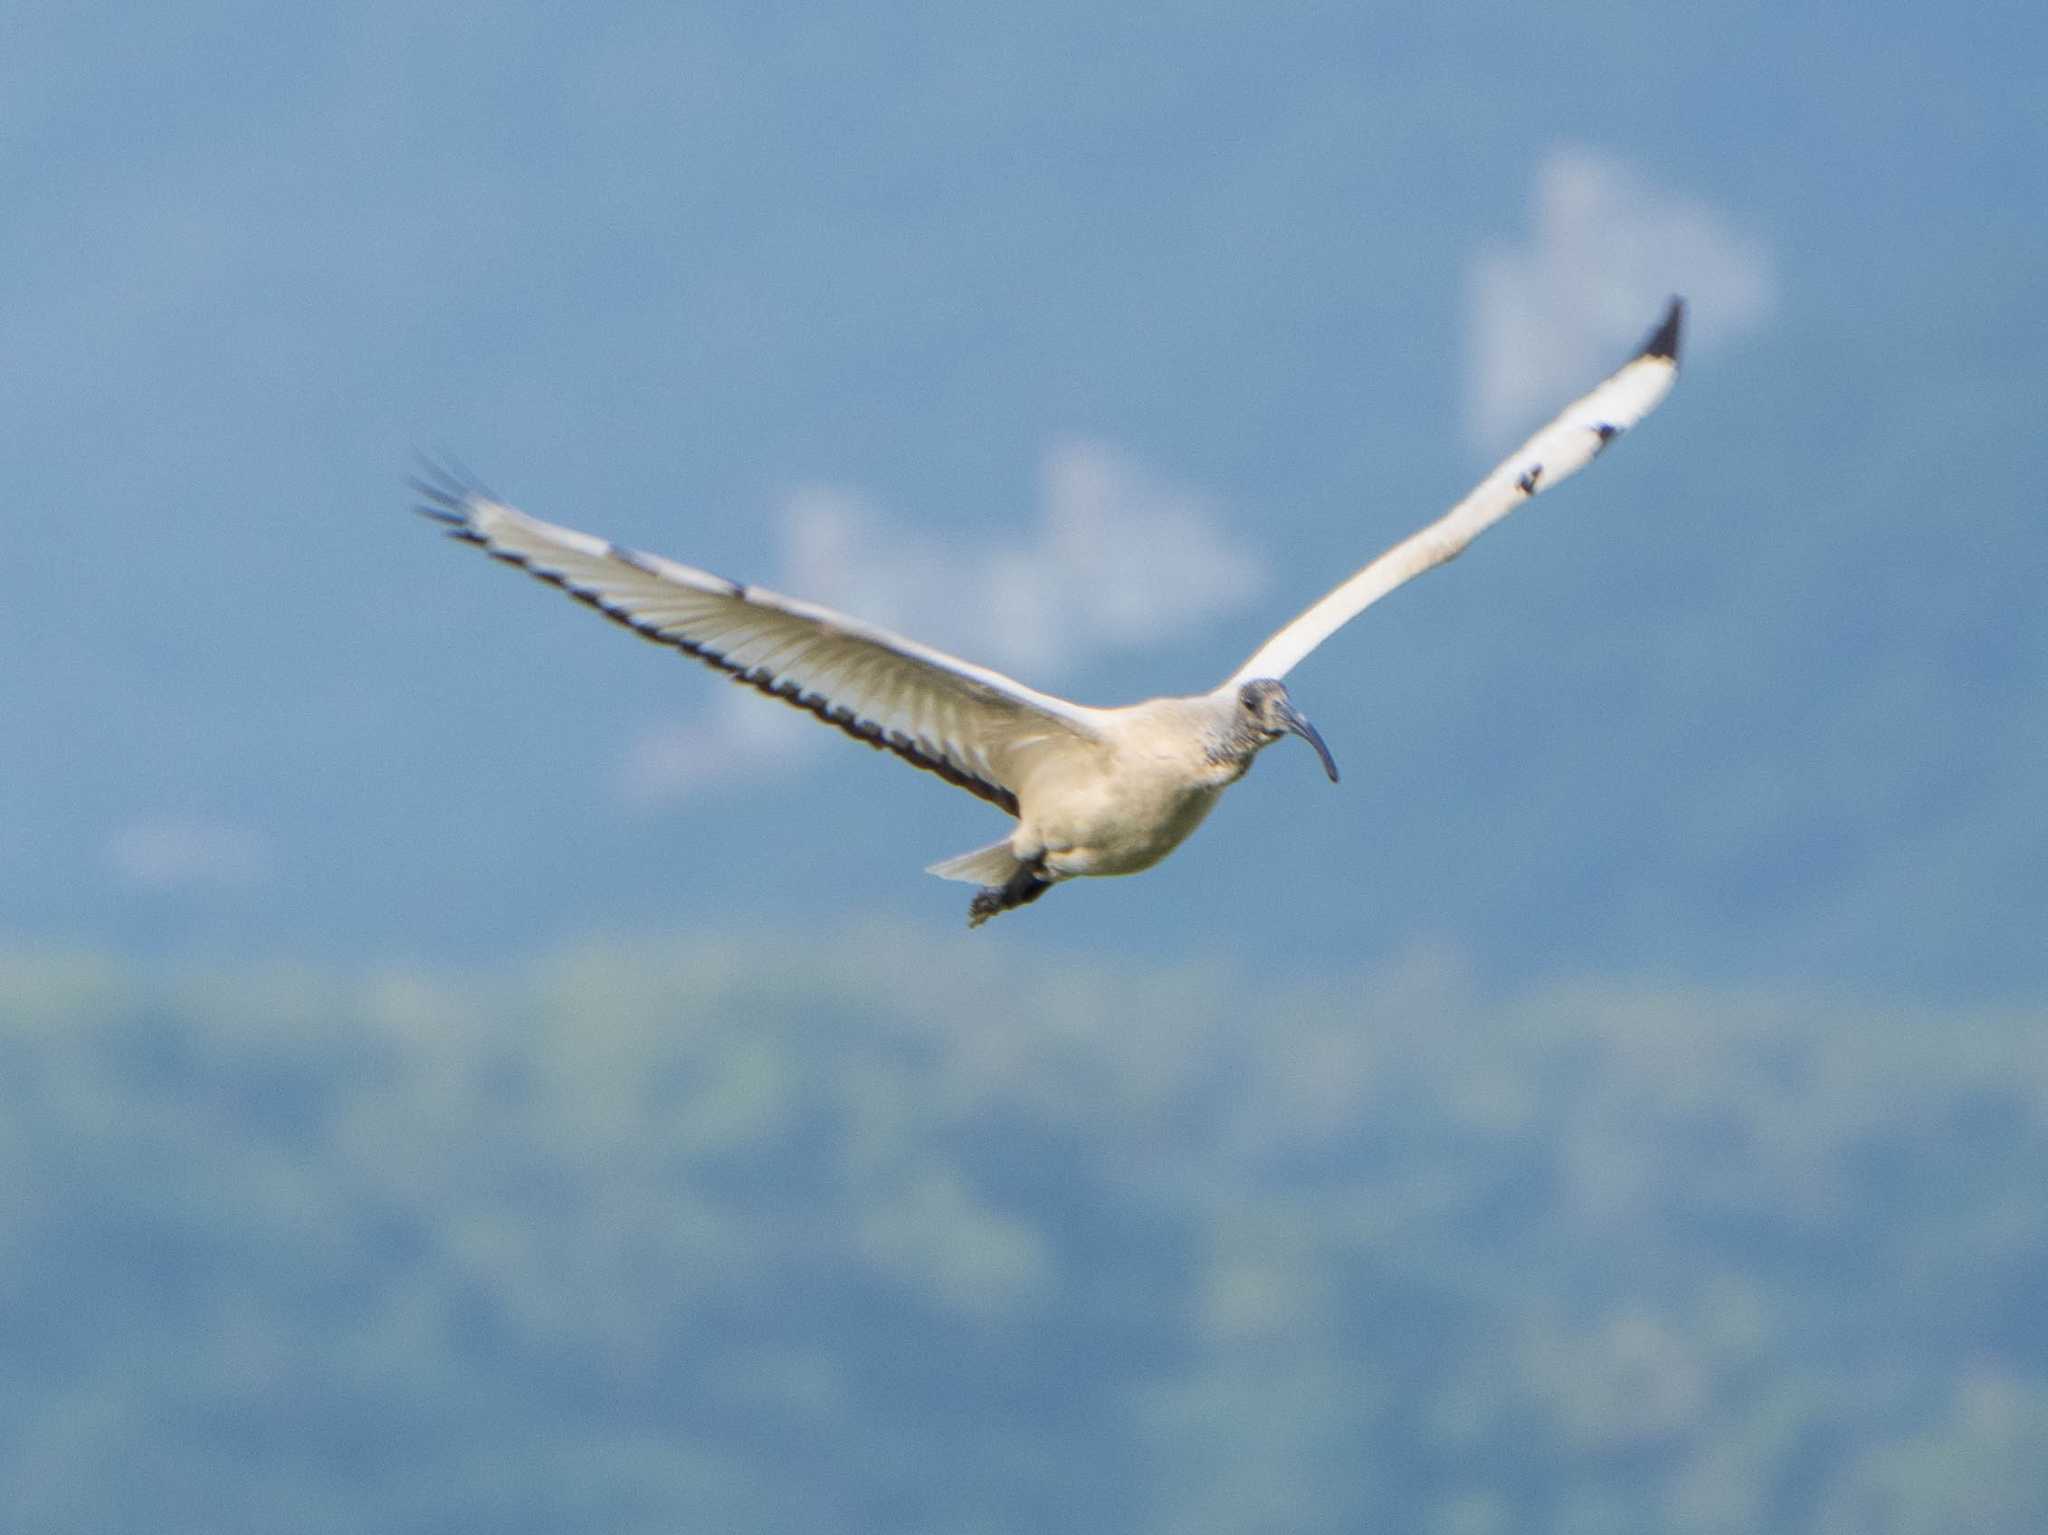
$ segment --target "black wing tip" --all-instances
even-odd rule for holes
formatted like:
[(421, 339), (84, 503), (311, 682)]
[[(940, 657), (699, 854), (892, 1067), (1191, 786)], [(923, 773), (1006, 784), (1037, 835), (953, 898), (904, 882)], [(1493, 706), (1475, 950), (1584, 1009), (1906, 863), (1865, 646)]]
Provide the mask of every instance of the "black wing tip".
[[(415, 472), (405, 478), (405, 485), (432, 506), (442, 508), (444, 512), (438, 513), (423, 506), (414, 508), (445, 521), (466, 520), (465, 509), (473, 501), (495, 501), (499, 499), (478, 477), (447, 453), (430, 454), (415, 447), (413, 454)], [(443, 513), (456, 513), (454, 518)]]
[(1686, 305), (1683, 297), (1674, 295), (1670, 300), (1660, 324), (1645, 342), (1638, 355), (1642, 357), (1667, 360), (1676, 365), (1679, 360), (1682, 330)]
[(459, 534), (469, 530), (468, 518), (458, 509), (422, 502), (414, 504), (411, 509), (416, 515), (434, 522), (450, 532)]

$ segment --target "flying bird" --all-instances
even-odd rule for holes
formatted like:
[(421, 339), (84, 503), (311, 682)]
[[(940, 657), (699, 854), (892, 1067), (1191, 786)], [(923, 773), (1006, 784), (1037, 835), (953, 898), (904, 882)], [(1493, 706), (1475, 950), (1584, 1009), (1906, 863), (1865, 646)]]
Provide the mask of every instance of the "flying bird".
[(1529, 439), (1442, 517), (1385, 551), (1265, 641), (1231, 676), (1207, 693), (1156, 698), (1116, 709), (1082, 706), (837, 612), (536, 519), (496, 499), (466, 477), (432, 468), (412, 486), (425, 500), (418, 510), (498, 559), (522, 568), (651, 640), (670, 646), (980, 797), (1016, 819), (1010, 834), (987, 846), (931, 865), (928, 873), (980, 886), (968, 908), (969, 926), (1031, 902), (1067, 878), (1135, 874), (1159, 862), (1191, 834), (1262, 749), (1289, 734), (1305, 739), (1334, 783), (1339, 769), (1321, 735), (1294, 703), (1282, 678), (1330, 635), (1396, 587), (1460, 554), (1483, 530), (1580, 469), (1660, 404), (1676, 380), (1684, 304), (1674, 297), (1654, 332), (1628, 362)]

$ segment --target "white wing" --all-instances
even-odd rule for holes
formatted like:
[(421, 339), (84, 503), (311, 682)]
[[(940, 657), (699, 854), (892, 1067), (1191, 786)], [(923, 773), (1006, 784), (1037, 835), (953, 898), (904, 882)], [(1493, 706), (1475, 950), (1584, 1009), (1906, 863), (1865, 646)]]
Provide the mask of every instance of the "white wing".
[(415, 481), (423, 513), (449, 525), (450, 533), (556, 586), (649, 639), (674, 647), (879, 749), (885, 749), (1015, 814), (1020, 777), (1036, 755), (1098, 741), (1091, 711), (827, 609), (723, 578), (528, 516), (439, 472), (434, 482)]
[(1224, 685), (1232, 688), (1254, 678), (1281, 678), (1332, 633), (1398, 586), (1461, 553), (1476, 537), (1526, 501), (1578, 471), (1661, 402), (1676, 380), (1684, 301), (1674, 298), (1656, 331), (1630, 361), (1533, 436), (1448, 513), (1379, 556), (1267, 640)]

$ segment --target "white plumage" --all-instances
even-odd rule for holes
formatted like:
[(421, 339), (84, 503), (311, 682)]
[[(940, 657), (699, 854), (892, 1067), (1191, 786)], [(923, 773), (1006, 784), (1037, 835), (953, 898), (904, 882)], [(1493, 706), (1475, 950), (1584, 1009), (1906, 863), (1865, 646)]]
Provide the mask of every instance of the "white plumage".
[(1674, 298), (1656, 332), (1624, 366), (1533, 436), (1445, 515), (1381, 555), (1273, 635), (1214, 691), (1109, 709), (1081, 706), (820, 606), (720, 577), (533, 518), (446, 474), (417, 483), (426, 512), (460, 538), (559, 587), (648, 638), (674, 647), (988, 800), (1018, 819), (1010, 835), (988, 847), (931, 866), (930, 873), (983, 886), (970, 905), (969, 924), (1032, 900), (1063, 878), (1140, 872), (1160, 860), (1190, 834), (1260, 749), (1290, 732), (1311, 741), (1333, 782), (1338, 773), (1320, 737), (1293, 705), (1280, 679), (1331, 634), (1389, 591), (1456, 555), (1517, 506), (1574, 473), (1659, 404), (1675, 382), (1683, 304)]

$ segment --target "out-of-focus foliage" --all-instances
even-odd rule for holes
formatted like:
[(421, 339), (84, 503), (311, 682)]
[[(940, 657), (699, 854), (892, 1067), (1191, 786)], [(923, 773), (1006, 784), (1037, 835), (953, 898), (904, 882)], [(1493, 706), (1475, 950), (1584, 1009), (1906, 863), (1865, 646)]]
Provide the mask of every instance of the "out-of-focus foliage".
[(2048, 1529), (2048, 1015), (1600, 984), (1489, 998), (1441, 956), (1306, 989), (1258, 972), (1100, 972), (876, 930), (802, 946), (759, 939), (588, 948), (514, 975), (185, 972), (26, 952), (0, 956), (0, 1469), (15, 1528), (43, 1531), (1141, 1531), (1807, 1531), (1861, 1535)]

